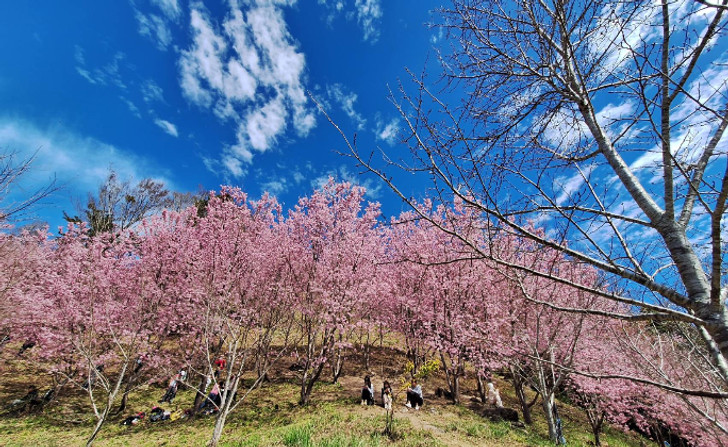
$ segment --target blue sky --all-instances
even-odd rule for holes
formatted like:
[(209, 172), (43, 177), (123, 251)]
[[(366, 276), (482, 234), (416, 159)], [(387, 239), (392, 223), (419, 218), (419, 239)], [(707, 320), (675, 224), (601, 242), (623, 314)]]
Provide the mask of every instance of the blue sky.
[(75, 212), (73, 201), (84, 201), (87, 193), (96, 189), (111, 167), (126, 179), (156, 178), (178, 191), (196, 191), (200, 185), (209, 191), (224, 183), (240, 186), (255, 198), (267, 189), (289, 207), (330, 175), (368, 186), (370, 199), (381, 201), (387, 214), (397, 214), (402, 207), (373, 177), (361, 176), (351, 160), (334, 152), (344, 150), (341, 138), (305, 94), (310, 90), (349, 136), (356, 132), (359, 148), (397, 150), (398, 113), (387, 100), (388, 85), (395, 89), (399, 79), (406, 79), (405, 66), (420, 72), (429, 56), (434, 69), (434, 49), (443, 43), (441, 32), (426, 26), (441, 2), (421, 0), (230, 0), (226, 1), (140, 0), (105, 2), (71, 1), (8, 2), (0, 15), (0, 148), (26, 155), (39, 151), (32, 170), (12, 193), (21, 196), (54, 176), (64, 188), (34, 211), (36, 218), (50, 222), (52, 230), (62, 223), (62, 211)]

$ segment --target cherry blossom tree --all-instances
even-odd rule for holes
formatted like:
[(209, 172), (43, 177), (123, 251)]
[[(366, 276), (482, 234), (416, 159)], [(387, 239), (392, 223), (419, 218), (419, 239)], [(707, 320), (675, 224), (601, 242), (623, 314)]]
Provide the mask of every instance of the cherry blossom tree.
[[(486, 262), (458, 239), (443, 232), (426, 220), (414, 221), (411, 213), (406, 213), (391, 224), (393, 229), (388, 254), (394, 270), (399, 270), (395, 277), (402, 293), (394, 296), (399, 300), (397, 315), (403, 320), (395, 323), (401, 329), (438, 352), (453, 402), (459, 404), (460, 380), (466, 374), (466, 363), (476, 363), (481, 368), (494, 358), (485, 358), (485, 354), (500, 350), (504, 306), (496, 299), (491, 298), (500, 291), (492, 289), (495, 271), (489, 268)], [(442, 207), (436, 211), (441, 226), (458, 227), (460, 231), (475, 230), (473, 216), (462, 209), (444, 211)]]
[[(525, 382), (538, 393), (549, 430), (549, 437), (554, 441), (558, 441), (557, 424), (554, 414), (554, 402), (557, 391), (563, 387), (580, 355), (585, 351), (600, 349), (600, 328), (609, 314), (615, 311), (613, 303), (590, 291), (600, 287), (600, 279), (596, 270), (576, 260), (566, 258), (556, 250), (543, 249), (526, 238), (506, 236), (493, 243), (499, 257), (514, 259), (536, 271), (558, 271), (560, 276), (591, 285), (586, 291), (578, 289), (516, 269), (495, 269), (507, 280), (502, 283), (501, 293), (509, 304), (511, 320), (510, 329), (510, 363), (513, 380), (525, 418), (530, 410), (522, 388)], [(584, 312), (568, 312), (569, 309), (582, 309)]]
[[(577, 400), (585, 405), (597, 440), (600, 419), (606, 419), (622, 427), (634, 427), (661, 442), (670, 436), (677, 436), (697, 445), (723, 446), (728, 426), (728, 409), (722, 396), (720, 372), (711, 367), (711, 363), (698, 335), (688, 325), (656, 323), (631, 324), (611, 321), (601, 325), (599, 349), (583, 352), (575, 364), (576, 369), (569, 379), (576, 391)], [(670, 360), (678, 356), (684, 361), (676, 362)]]
[[(89, 239), (79, 227), (72, 226), (59, 240), (46, 240), (43, 256), (35, 269), (36, 280), (29, 283), (21, 298), (28, 316), (26, 330), (38, 343), (37, 356), (60, 370), (65, 366), (83, 373), (67, 378), (87, 393), (97, 423), (86, 444), (91, 445), (106, 421), (135, 362), (144, 353), (158, 350), (164, 340), (167, 329), (165, 310), (171, 307), (169, 296), (160, 289), (160, 284), (140, 259), (148, 259), (139, 248), (138, 239), (129, 234), (119, 234), (114, 237)], [(156, 356), (153, 361), (162, 361)]]
[(344, 342), (338, 335), (346, 332), (356, 321), (356, 316), (372, 310), (369, 306), (378, 295), (376, 261), (382, 246), (378, 236), (377, 221), (379, 214), (378, 204), (362, 207), (364, 189), (345, 183), (335, 183), (332, 179), (309, 197), (301, 198), (286, 220), (285, 258), (294, 289), (295, 307), (298, 317), (298, 330), (303, 336), (303, 345), (298, 354), (301, 371), (300, 384), (300, 404), (308, 404), (314, 384), (318, 381), (325, 366), (335, 354), (337, 343)]
[(36, 276), (34, 266), (37, 262), (37, 257), (41, 255), (47, 236), (46, 232), (41, 231), (33, 232), (23, 231), (17, 235), (0, 231), (0, 352), (15, 337), (21, 332), (22, 323), (26, 317), (25, 308), (20, 300), (25, 284)]
[[(205, 217), (196, 220), (186, 230), (189, 234), (185, 241), (181, 258), (186, 265), (185, 274), (189, 279), (185, 299), (194, 303), (196, 321), (187, 322), (193, 330), (182, 336), (189, 360), (202, 359), (204, 375), (222, 383), (219, 405), (209, 401), (216, 410), (216, 420), (209, 446), (218, 445), (228, 416), (264, 379), (268, 371), (287, 350), (292, 330), (291, 290), (284, 275), (284, 266), (279, 235), (279, 223), (280, 207), (273, 198), (266, 196), (256, 202), (250, 202), (242, 191), (236, 188), (224, 187), (218, 196), (210, 196)], [(224, 371), (218, 375), (214, 363), (220, 357), (225, 359)], [(257, 375), (251, 385), (244, 385), (243, 376), (251, 372)], [(204, 395), (204, 388), (196, 391)], [(273, 346), (274, 339), (279, 345)]]

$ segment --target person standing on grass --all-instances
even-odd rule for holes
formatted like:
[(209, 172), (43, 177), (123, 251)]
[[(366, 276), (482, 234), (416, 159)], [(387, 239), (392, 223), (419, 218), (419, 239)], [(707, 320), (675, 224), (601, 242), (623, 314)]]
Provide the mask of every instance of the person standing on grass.
[(423, 404), (423, 398), (422, 389), (420, 385), (418, 384), (416, 379), (413, 379), (410, 387), (407, 388), (407, 400), (405, 405), (409, 408), (415, 407), (413, 408), (418, 411)]
[(393, 394), (391, 386), (388, 381), (384, 381), (384, 383), (381, 391), (383, 407), (387, 410), (391, 410), (392, 408)]
[(225, 370), (227, 362), (224, 356), (220, 356), (216, 361), (215, 359), (214, 365), (218, 371), (221, 371)]

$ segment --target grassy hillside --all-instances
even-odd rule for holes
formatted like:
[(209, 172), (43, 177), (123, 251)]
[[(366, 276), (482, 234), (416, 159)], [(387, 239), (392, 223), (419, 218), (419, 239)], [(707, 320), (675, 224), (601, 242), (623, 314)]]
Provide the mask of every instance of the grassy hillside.
[[(404, 408), (401, 394), (395, 402), (394, 439), (384, 435), (385, 413), (382, 407), (361, 407), (358, 398), (364, 372), (359, 357), (350, 357), (345, 367), (345, 374), (337, 384), (320, 383), (314, 391), (311, 405), (304, 407), (297, 406), (298, 390), (295, 383), (295, 374), (289, 371), (285, 362), (272, 376), (274, 381), (257, 390), (233, 413), (226, 426), (222, 444), (226, 446), (529, 446), (550, 445), (547, 428), (539, 406), (534, 407), (534, 425), (523, 428), (504, 422), (493, 423), (479, 415), (482, 405), (473, 398), (475, 384), (473, 379), (464, 381), (462, 405), (456, 406), (434, 395), (436, 388), (445, 385), (442, 377), (435, 376), (424, 381), (425, 405), (420, 411)], [(58, 402), (41, 414), (0, 414), (0, 446), (60, 446), (83, 445), (93, 428), (93, 415), (84, 393), (70, 390), (60, 396)], [(159, 386), (145, 385), (132, 394), (127, 412), (112, 419), (102, 430), (95, 446), (203, 446), (212, 434), (214, 416), (203, 416), (190, 420), (164, 421), (152, 423), (146, 420), (137, 426), (122, 426), (118, 423), (127, 416), (139, 411), (149, 412), (165, 391)], [(40, 389), (47, 387), (47, 378), (28, 369), (26, 364), (16, 359), (5, 359), (0, 367), (0, 404), (4, 407), (12, 400), (23, 396), (30, 383), (37, 383)], [(591, 435), (584, 414), (578, 409), (562, 403), (560, 409), (568, 445), (591, 445)], [(374, 358), (373, 384), (378, 391), (383, 380), (398, 381), (398, 366), (406, 363), (400, 351), (384, 348)], [(650, 444), (645, 439), (607, 427), (602, 443), (611, 446), (640, 446)], [(181, 390), (173, 404), (164, 404), (163, 408), (171, 410), (188, 408), (195, 398), (191, 390)], [(512, 389), (503, 379), (495, 378), (507, 407), (517, 408)]]

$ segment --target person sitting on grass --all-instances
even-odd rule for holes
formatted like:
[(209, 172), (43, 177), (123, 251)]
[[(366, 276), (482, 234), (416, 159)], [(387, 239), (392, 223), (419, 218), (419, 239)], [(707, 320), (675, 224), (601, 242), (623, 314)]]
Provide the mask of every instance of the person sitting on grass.
[(503, 406), (499, 391), (494, 385), (493, 382), (487, 382), (487, 393), (486, 402), (498, 408), (502, 408)]
[(221, 404), (221, 392), (224, 387), (224, 382), (220, 381), (219, 383), (216, 382), (213, 387), (209, 394), (200, 407), (198, 411), (203, 411), (209, 407), (209, 409), (204, 413), (209, 414), (215, 413), (219, 408)]
[(391, 410), (392, 408), (393, 395), (391, 386), (388, 381), (384, 381), (384, 383), (381, 391), (383, 407), (387, 410)]
[(415, 407), (413, 408), (418, 411), (423, 402), (422, 387), (418, 384), (416, 379), (413, 379), (410, 387), (407, 388), (407, 400), (405, 405), (409, 408)]
[(370, 376), (366, 375), (364, 379), (364, 384), (366, 385), (362, 388), (361, 397), (361, 405), (370, 405), (368, 406), (374, 405), (374, 390), (372, 385)]

